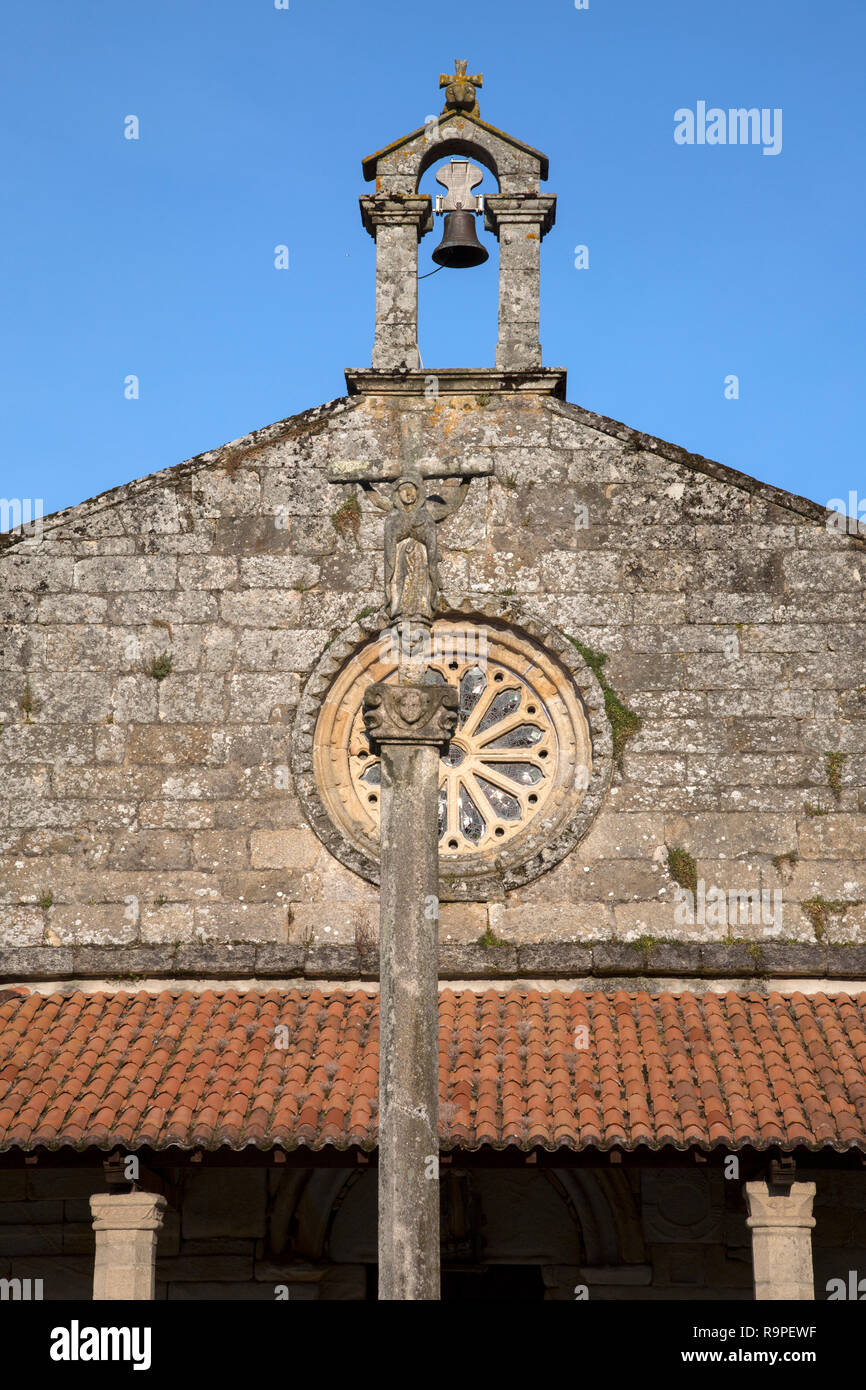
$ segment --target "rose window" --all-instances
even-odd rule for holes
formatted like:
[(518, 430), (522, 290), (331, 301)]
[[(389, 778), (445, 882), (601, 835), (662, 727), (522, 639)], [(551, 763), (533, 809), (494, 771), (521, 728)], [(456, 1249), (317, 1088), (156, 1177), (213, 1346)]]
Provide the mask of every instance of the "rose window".
[[(427, 662), (425, 676), (428, 683), (455, 684), (459, 692), (458, 726), (447, 754), (441, 758), (438, 818), (440, 852), (454, 854), (489, 848), (512, 836), (545, 800), (555, 768), (556, 740), (550, 716), (535, 689), (510, 669), (468, 658), (456, 659)], [(371, 752), (360, 717), (351, 731), (350, 764), (360, 795), (371, 808), (378, 805), (381, 770), (380, 759)]]
[[(441, 874), (489, 874), (526, 861), (572, 816), (588, 785), (592, 768), (592, 740), (584, 706), (571, 674), (535, 640), (504, 625), (478, 627), (440, 619), (422, 661), (425, 682), (454, 685), (459, 693), (458, 723), (448, 751), (439, 762), (438, 828)], [(335, 679), (319, 711), (313, 741), (313, 770), (327, 813), (356, 849), (378, 859), (382, 766), (377, 750), (370, 745), (363, 722), (363, 695), (370, 683), (397, 680), (397, 660), (387, 634), (366, 644), (349, 659)]]

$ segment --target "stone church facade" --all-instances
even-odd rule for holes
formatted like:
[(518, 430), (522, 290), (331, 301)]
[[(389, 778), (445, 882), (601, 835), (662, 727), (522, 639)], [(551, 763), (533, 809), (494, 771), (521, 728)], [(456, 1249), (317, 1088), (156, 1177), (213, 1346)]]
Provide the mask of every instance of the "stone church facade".
[[(359, 1299), (375, 1296), (380, 763), (362, 720), (365, 689), (396, 678), (400, 617), (430, 617), (412, 657), (425, 682), (458, 689), (458, 731), (441, 762), (438, 806), (441, 1252), (444, 1298), (821, 1298), (866, 1263), (866, 707), (865, 538), (829, 523), (825, 509), (568, 402), (565, 371), (542, 366), (537, 326), (541, 243), (555, 216), (544, 155), (486, 124), (466, 96), (465, 64), (448, 87), (443, 117), (364, 161), (374, 191), (360, 202), (378, 256), (374, 367), (347, 371), (347, 395), (45, 519), (42, 536), (14, 535), (0, 554), (0, 740), (5, 774), (0, 819), (0, 1278), (44, 1281), (45, 1297), (92, 1297), (106, 1297)], [(483, 162), (499, 183), (483, 212), (500, 250), (500, 335), (494, 368), (422, 369), (417, 356), (417, 244), (435, 220), (418, 183), (428, 167), (455, 158)]]

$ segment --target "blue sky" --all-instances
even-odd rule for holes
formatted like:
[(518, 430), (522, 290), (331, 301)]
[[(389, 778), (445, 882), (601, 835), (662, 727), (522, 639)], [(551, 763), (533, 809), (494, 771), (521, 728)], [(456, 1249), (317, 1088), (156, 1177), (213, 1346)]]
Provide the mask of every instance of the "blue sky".
[[(42, 497), (46, 514), (344, 393), (343, 367), (369, 365), (373, 325), (374, 245), (360, 223), (361, 159), (442, 108), (437, 77), (459, 56), (484, 75), (481, 117), (548, 153), (558, 218), (542, 252), (542, 336), (545, 364), (568, 367), (570, 400), (819, 501), (866, 490), (862, 420), (864, 175), (862, 105), (866, 18), (864, 0), (726, 0), (590, 0), (586, 11), (567, 0), (412, 6), (404, 0), (290, 0), (286, 11), (269, 0), (149, 0), (145, 3), (43, 1), (6, 10), (3, 49), (4, 312), (0, 496)], [(420, 284), (420, 346), (426, 366), (492, 365), (496, 331), (496, 245), (489, 236), (490, 262), (476, 271), (444, 272)], [(673, 113), (701, 102), (720, 107), (782, 108), (782, 151), (767, 157), (759, 146), (676, 145)], [(429, 270), (439, 225), (422, 243), (420, 271)], [(289, 246), (290, 269), (274, 269), (274, 246)], [(123, 139), (125, 116), (139, 117), (140, 139)], [(576, 245), (589, 248), (589, 269), (574, 269)], [(124, 399), (124, 380), (139, 377), (139, 400)], [(739, 399), (725, 399), (725, 377), (739, 377)]]

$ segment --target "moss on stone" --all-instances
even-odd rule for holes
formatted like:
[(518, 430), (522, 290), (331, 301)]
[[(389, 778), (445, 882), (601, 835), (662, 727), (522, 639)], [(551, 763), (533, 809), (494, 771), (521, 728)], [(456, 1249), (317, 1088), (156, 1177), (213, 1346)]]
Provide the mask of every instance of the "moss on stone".
[(340, 536), (345, 539), (350, 534), (354, 540), (357, 540), (360, 525), (361, 511), (359, 503), (356, 497), (350, 497), (331, 516), (332, 524)]
[(498, 937), (489, 923), (484, 932), (478, 939), (477, 944), (485, 948), (500, 948), (509, 946), (513, 943)]
[(622, 758), (627, 742), (642, 726), (642, 719), (622, 701), (607, 681), (603, 673), (603, 668), (608, 659), (607, 654), (596, 652), (573, 637), (565, 634), (592, 670), (600, 684), (605, 702), (606, 713), (612, 729), (613, 753), (614, 759), (622, 772)]
[(799, 855), (796, 850), (792, 850), (773, 856), (771, 861), (776, 870), (780, 871), (787, 866), (793, 866), (799, 861)]
[(24, 692), (19, 702), (19, 706), (25, 716), (25, 722), (31, 722), (31, 715), (39, 712), (41, 705), (33, 696), (29, 680), (25, 684)]
[(837, 803), (841, 798), (841, 773), (847, 755), (843, 752), (837, 751), (826, 752), (826, 765), (827, 779)]
[(650, 934), (645, 934), (625, 944), (632, 946), (646, 956), (649, 956), (653, 950), (663, 943), (663, 939), (655, 937)]
[(679, 885), (695, 894), (697, 893), (697, 870), (695, 858), (682, 847), (666, 845), (668, 861), (668, 871), (670, 875)]
[(159, 656), (154, 658), (147, 670), (147, 674), (157, 681), (161, 681), (171, 674), (173, 667), (173, 655), (166, 651)]
[(820, 895), (802, 902), (802, 909), (809, 919), (818, 942), (823, 942), (831, 915), (842, 914), (850, 907), (863, 905), (861, 900), (838, 900), (826, 899)]

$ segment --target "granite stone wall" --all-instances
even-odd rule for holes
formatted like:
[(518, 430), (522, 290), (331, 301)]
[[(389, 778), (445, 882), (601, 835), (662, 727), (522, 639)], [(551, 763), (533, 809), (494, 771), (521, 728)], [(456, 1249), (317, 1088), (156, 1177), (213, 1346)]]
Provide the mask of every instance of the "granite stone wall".
[[(294, 952), (376, 943), (377, 889), (336, 862), (309, 827), (290, 780), (292, 721), (306, 678), (336, 633), (371, 633), (382, 601), (382, 518), (358, 484), (328, 482), (329, 467), (391, 456), (459, 456), (493, 464), (494, 476), (473, 478), (463, 507), (440, 528), (440, 574), (444, 593), (503, 599), (519, 621), (539, 617), (590, 651), (613, 699), (637, 715), (601, 811), (583, 842), (556, 868), (497, 902), (444, 904), (440, 929), (444, 950), (472, 943), (488, 931), (515, 950), (539, 943), (817, 943), (821, 948), (866, 940), (866, 552), (863, 538), (826, 527), (824, 509), (534, 391), (435, 396), (361, 395), (330, 403), (46, 519), (41, 540), (19, 539), (0, 552), (0, 714), (0, 938), (8, 976), (86, 974), (87, 951), (115, 950), (116, 975), (145, 973), (173, 952), (198, 952), (198, 974), (235, 949), (241, 976), (253, 972), (253, 951)], [(697, 890), (691, 922), (685, 887)]]

